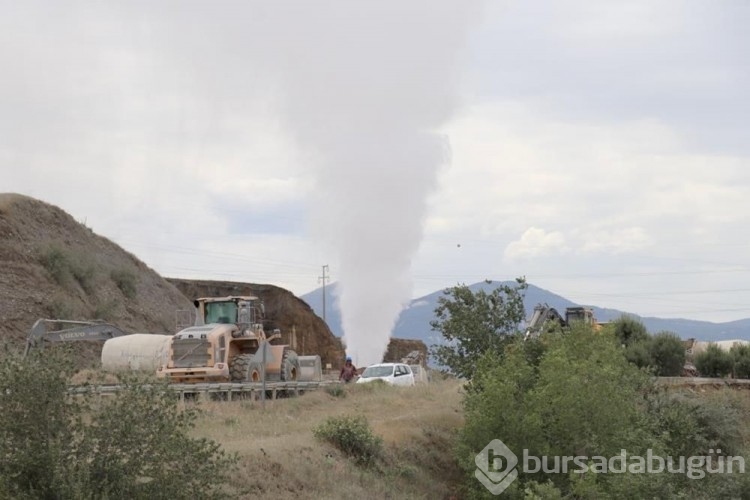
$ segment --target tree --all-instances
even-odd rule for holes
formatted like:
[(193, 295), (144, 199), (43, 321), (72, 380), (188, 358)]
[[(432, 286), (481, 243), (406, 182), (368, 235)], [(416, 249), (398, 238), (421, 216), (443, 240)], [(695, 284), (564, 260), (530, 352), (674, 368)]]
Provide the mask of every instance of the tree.
[(0, 361), (0, 498), (48, 498), (53, 499), (92, 498), (217, 498), (234, 467), (237, 458), (227, 455), (212, 441), (194, 438), (189, 434), (197, 416), (194, 410), (179, 408), (177, 397), (167, 386), (153, 383), (146, 385), (136, 379), (124, 379), (125, 389), (113, 397), (102, 400), (84, 395), (73, 397), (68, 394), (67, 382), (73, 371), (71, 357), (57, 349), (33, 352), (24, 361), (7, 353)]
[(611, 323), (615, 335), (621, 345), (628, 346), (635, 343), (646, 340), (649, 336), (646, 327), (637, 319), (631, 316), (624, 315)]
[(518, 469), (518, 477), (504, 493), (504, 498), (522, 499), (537, 498), (745, 498), (750, 484), (750, 477), (744, 474), (709, 474), (698, 482), (683, 474), (578, 474), (572, 464), (568, 474), (550, 473), (540, 469), (542, 456), (554, 466), (554, 457), (594, 456), (616, 457), (625, 449), (628, 457), (645, 457), (649, 449), (656, 457), (705, 457), (720, 449), (730, 456), (747, 456), (743, 436), (746, 403), (741, 395), (728, 391), (705, 395), (658, 390), (649, 375), (626, 360), (620, 341), (610, 331), (596, 332), (588, 325), (576, 324), (565, 334), (541, 339), (545, 346), (541, 358), (529, 357), (523, 340), (518, 339), (508, 342), (502, 355), (488, 351), (479, 361), (465, 400), (465, 425), (459, 434), (456, 450), (458, 463), (466, 473), (465, 498), (491, 498), (476, 477), (476, 455), (495, 439), (501, 440), (512, 452), (541, 460), (528, 462), (537, 472)]
[(681, 338), (675, 334), (670, 332), (661, 332), (653, 336), (650, 345), (650, 352), (656, 376), (679, 376), (685, 364), (686, 356), (685, 346)]
[(734, 368), (733, 369), (733, 373), (734, 377), (739, 378), (746, 379), (750, 378), (750, 345), (735, 344), (730, 350), (730, 353), (733, 359)]
[(432, 329), (441, 333), (448, 344), (433, 346), (432, 353), (438, 362), (459, 377), (472, 378), (477, 361), (487, 352), (502, 353), (504, 346), (512, 336), (519, 333), (518, 326), (525, 317), (523, 294), (527, 286), (524, 278), (517, 278), (517, 286), (500, 285), (488, 293), (483, 290), (473, 292), (467, 285), (459, 285), (445, 290), (444, 295), (438, 299), (438, 306), (435, 310), (435, 319), (431, 323)]
[[(566, 334), (543, 339), (547, 345), (536, 369), (527, 354), (523, 340), (516, 339), (508, 343), (502, 357), (489, 351), (479, 362), (472, 383), (476, 390), (468, 391), (465, 402), (465, 425), (459, 436), (458, 461), (467, 474), (468, 497), (480, 497), (483, 492), (474, 475), (476, 467), (473, 457), (493, 439), (499, 439), (513, 452), (520, 454), (522, 450), (530, 456), (540, 457), (589, 455), (616, 456), (622, 448), (641, 451), (640, 429), (645, 420), (639, 403), (645, 386), (649, 383), (649, 376), (625, 360), (620, 347), (611, 334), (594, 332), (590, 325), (580, 323), (572, 326)], [(520, 471), (518, 481), (505, 493), (508, 498), (523, 498), (524, 488), (536, 489), (547, 480), (567, 498), (574, 490), (570, 479), (578, 474), (552, 474), (542, 477)], [(598, 485), (593, 485), (597, 497), (611, 497)]]
[(648, 337), (647, 339), (632, 343), (625, 348), (624, 353), (627, 360), (631, 363), (640, 368), (647, 369), (651, 369), (653, 366), (652, 351), (652, 338)]
[(704, 352), (696, 354), (694, 358), (694, 363), (699, 373), (705, 377), (714, 377), (719, 378), (724, 377), (730, 374), (733, 368), (733, 359), (731, 354), (723, 350), (715, 344), (710, 343)]

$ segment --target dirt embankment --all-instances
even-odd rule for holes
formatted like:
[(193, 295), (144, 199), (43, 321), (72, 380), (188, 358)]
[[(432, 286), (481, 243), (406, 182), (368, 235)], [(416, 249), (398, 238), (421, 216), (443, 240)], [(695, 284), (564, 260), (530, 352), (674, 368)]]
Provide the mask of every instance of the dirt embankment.
[(387, 350), (384, 356), (384, 361), (389, 362), (399, 362), (404, 358), (416, 351), (420, 353), (421, 360), (428, 360), (428, 350), (426, 344), (420, 340), (392, 338), (390, 342)]
[(104, 319), (132, 332), (169, 333), (174, 332), (175, 310), (193, 307), (184, 295), (141, 261), (111, 241), (98, 235), (59, 208), (23, 195), (0, 193), (0, 336), (15, 345), (22, 343), (37, 318), (72, 319)]

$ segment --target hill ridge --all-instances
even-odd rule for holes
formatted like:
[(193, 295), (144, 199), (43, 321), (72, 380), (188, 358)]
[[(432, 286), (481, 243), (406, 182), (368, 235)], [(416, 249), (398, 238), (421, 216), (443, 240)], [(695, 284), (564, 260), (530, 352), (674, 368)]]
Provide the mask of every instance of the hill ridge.
[[(536, 304), (545, 303), (563, 312), (566, 307), (581, 306), (592, 307), (596, 319), (602, 322), (611, 321), (623, 315), (631, 316), (641, 320), (650, 332), (671, 331), (684, 338), (695, 338), (699, 340), (714, 341), (741, 338), (750, 339), (750, 318), (721, 323), (680, 318), (663, 318), (640, 315), (620, 310), (575, 302), (555, 293), (529, 283), (524, 302), (528, 319)], [(437, 306), (437, 300), (443, 293), (444, 289), (440, 289), (412, 300), (401, 313), (394, 327), (393, 335), (397, 337), (419, 339), (428, 344), (438, 343), (442, 340), (439, 335), (431, 330), (429, 323)], [(326, 286), (327, 317), (330, 328), (338, 336), (342, 335), (341, 321), (336, 298), (338, 283), (333, 283)], [(321, 316), (322, 287), (300, 296)], [(516, 285), (514, 280), (491, 280), (474, 283), (468, 286), (474, 291), (483, 289), (487, 291), (502, 285)]]

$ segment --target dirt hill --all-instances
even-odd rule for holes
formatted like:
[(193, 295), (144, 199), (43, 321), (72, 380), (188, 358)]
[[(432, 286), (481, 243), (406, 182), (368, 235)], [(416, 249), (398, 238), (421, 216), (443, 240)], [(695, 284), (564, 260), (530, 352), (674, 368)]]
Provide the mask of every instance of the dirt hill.
[(97, 235), (59, 208), (28, 197), (16, 194), (0, 194), (0, 336), (20, 346), (37, 318), (71, 319), (104, 319), (132, 332), (169, 333), (174, 331), (176, 309), (192, 308), (191, 302), (180, 292), (137, 258), (106, 238)]

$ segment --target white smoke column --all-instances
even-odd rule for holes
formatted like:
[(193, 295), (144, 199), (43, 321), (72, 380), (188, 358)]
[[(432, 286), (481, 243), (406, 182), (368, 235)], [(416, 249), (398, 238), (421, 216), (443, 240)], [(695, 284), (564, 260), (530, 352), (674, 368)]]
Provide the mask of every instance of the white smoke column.
[(270, 71), (278, 71), (279, 94), (284, 120), (308, 161), (317, 188), (313, 217), (317, 235), (339, 251), (338, 268), (332, 269), (339, 282), (339, 300), (347, 352), (362, 366), (381, 360), (397, 317), (412, 295), (411, 260), (420, 245), (428, 195), (435, 190), (438, 169), (449, 160), (447, 139), (435, 132), (456, 111), (461, 63), (469, 28), (476, 15), (476, 4), (467, 1), (443, 2), (434, 0), (384, 1), (341, 1), (298, 2), (287, 8), (275, 5), (264, 13), (266, 26), (283, 26), (267, 48)]

